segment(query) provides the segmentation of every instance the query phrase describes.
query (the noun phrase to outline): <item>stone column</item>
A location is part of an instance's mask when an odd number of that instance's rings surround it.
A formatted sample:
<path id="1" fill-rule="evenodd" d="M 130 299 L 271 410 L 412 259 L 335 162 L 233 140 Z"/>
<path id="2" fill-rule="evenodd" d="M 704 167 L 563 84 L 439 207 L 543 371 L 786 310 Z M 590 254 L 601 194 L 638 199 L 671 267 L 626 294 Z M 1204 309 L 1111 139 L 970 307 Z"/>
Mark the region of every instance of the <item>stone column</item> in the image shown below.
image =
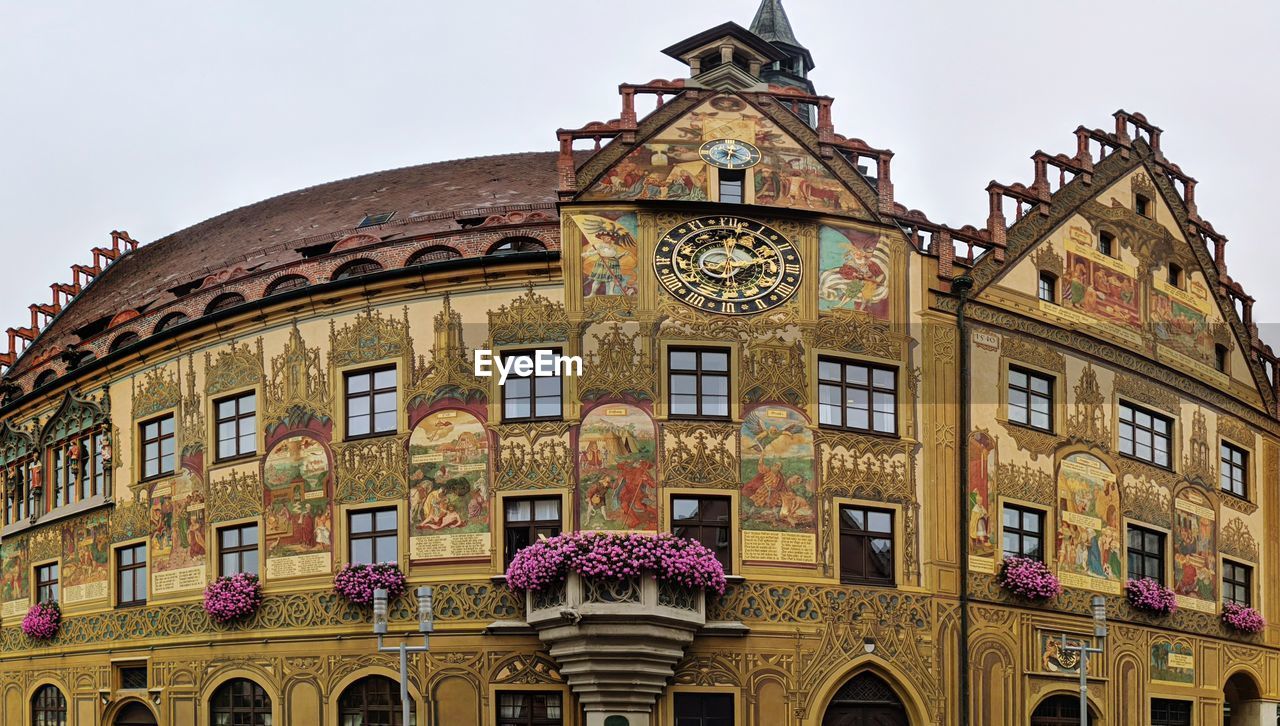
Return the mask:
<path id="1" fill-rule="evenodd" d="M 1231 718 L 1231 726 L 1274 726 L 1280 713 L 1280 701 L 1251 700 L 1232 705 Z"/>

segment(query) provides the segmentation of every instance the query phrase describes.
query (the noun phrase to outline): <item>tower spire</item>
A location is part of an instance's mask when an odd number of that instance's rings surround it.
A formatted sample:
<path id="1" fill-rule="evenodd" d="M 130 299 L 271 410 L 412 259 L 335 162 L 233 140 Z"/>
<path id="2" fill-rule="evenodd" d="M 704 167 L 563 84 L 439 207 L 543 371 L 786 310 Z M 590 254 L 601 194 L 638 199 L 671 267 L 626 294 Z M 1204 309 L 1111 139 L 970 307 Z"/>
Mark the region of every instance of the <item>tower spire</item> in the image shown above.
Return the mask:
<path id="1" fill-rule="evenodd" d="M 776 84 L 797 87 L 814 94 L 814 87 L 807 77 L 808 72 L 815 67 L 811 54 L 797 39 L 781 0 L 762 0 L 750 26 L 750 31 L 771 44 L 787 55 L 787 59 L 765 68 L 762 76 L 765 81 Z"/>

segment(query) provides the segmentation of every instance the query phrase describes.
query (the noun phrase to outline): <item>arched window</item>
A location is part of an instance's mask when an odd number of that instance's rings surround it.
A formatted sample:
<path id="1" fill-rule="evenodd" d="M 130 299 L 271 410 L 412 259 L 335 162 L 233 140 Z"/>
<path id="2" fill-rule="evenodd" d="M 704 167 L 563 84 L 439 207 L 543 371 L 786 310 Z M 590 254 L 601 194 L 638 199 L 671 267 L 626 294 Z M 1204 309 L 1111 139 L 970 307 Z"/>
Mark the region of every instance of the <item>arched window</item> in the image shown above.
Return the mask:
<path id="1" fill-rule="evenodd" d="M 225 310 L 245 302 L 245 298 L 242 294 L 233 292 L 222 294 L 214 298 L 206 308 L 204 314 L 209 315 L 220 311 Z"/>
<path id="2" fill-rule="evenodd" d="M 1057 695 L 1042 701 L 1037 707 L 1031 717 L 1031 726 L 1078 726 L 1080 722 L 1080 704 L 1077 696 Z M 1088 720 L 1092 724 L 1094 715 L 1091 709 Z"/>
<path id="3" fill-rule="evenodd" d="M 444 260 L 457 259 L 461 258 L 462 254 L 455 249 L 445 246 L 438 245 L 425 248 L 414 253 L 407 262 L 405 266 L 411 266 Z"/>
<path id="4" fill-rule="evenodd" d="M 843 685 L 832 699 L 823 718 L 823 726 L 837 726 L 849 723 L 870 723 L 888 726 L 906 726 L 909 722 L 902 701 L 890 685 L 873 673 L 865 672 L 855 676 Z"/>
<path id="5" fill-rule="evenodd" d="M 369 676 L 349 685 L 339 698 L 339 724 L 360 724 L 364 726 L 403 726 L 398 685 L 390 679 L 382 676 Z"/>
<path id="6" fill-rule="evenodd" d="M 296 275 L 286 275 L 276 279 L 267 288 L 265 294 L 268 296 L 309 286 L 310 282 L 305 276 Z"/>
<path id="7" fill-rule="evenodd" d="M 159 333 L 185 323 L 189 320 L 188 316 L 182 312 L 173 312 L 164 316 L 158 323 L 155 328 L 154 332 Z"/>
<path id="8" fill-rule="evenodd" d="M 383 269 L 382 265 L 375 261 L 366 259 L 358 259 L 346 263 L 338 268 L 331 277 L 331 280 L 340 280 L 367 274 L 379 271 Z"/>
<path id="9" fill-rule="evenodd" d="M 490 248 L 487 253 L 490 255 L 504 255 L 524 252 L 545 251 L 546 247 L 544 243 L 536 239 L 529 237 L 512 237 L 501 240 Z"/>
<path id="10" fill-rule="evenodd" d="M 109 352 L 114 352 L 136 343 L 140 340 L 140 336 L 135 332 L 127 332 L 120 335 L 113 340 L 109 347 Z"/>
<path id="11" fill-rule="evenodd" d="M 57 371 L 49 369 L 40 373 L 35 379 L 33 389 L 38 389 L 53 381 L 57 376 Z"/>
<path id="12" fill-rule="evenodd" d="M 216 690 L 210 701 L 211 726 L 272 726 L 271 706 L 271 699 L 262 687 L 255 682 L 247 679 L 238 678 L 227 681 Z"/>
<path id="13" fill-rule="evenodd" d="M 32 726 L 65 726 L 67 718 L 67 706 L 65 698 L 59 689 L 52 685 L 44 685 L 35 692 L 32 701 Z"/>

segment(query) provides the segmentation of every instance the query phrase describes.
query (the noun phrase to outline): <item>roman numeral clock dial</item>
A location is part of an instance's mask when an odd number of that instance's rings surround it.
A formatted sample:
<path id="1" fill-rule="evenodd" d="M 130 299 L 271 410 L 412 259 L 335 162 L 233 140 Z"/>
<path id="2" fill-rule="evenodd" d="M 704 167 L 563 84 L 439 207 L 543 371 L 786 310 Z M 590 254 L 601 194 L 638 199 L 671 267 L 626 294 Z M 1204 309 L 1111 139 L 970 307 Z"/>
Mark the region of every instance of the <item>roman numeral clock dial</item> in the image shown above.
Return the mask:
<path id="1" fill-rule="evenodd" d="M 801 261 L 795 246 L 779 232 L 757 221 L 733 216 L 709 216 L 685 221 L 665 233 L 658 242 L 655 252 L 654 267 L 658 281 L 667 292 L 688 305 L 705 311 L 726 314 L 747 314 L 763 312 L 781 304 L 795 294 L 801 282 Z"/>

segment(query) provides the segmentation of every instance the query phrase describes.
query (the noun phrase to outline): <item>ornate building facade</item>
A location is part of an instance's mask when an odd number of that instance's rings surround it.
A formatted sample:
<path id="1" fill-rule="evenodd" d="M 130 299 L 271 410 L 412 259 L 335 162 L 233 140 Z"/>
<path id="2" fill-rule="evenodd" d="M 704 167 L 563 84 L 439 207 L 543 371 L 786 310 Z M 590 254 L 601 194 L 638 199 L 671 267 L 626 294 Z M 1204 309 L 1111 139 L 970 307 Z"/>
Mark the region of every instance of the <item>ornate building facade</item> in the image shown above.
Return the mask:
<path id="1" fill-rule="evenodd" d="M 1072 155 L 1036 153 L 1031 184 L 991 184 L 986 224 L 950 228 L 894 201 L 890 152 L 835 132 L 830 97 L 817 94 L 808 75 L 815 65 L 776 0 L 764 0 L 749 29 L 727 22 L 667 48 L 689 77 L 620 85 L 620 117 L 558 132 L 559 150 L 421 165 L 322 185 L 229 212 L 142 247 L 121 232 L 31 311 L 30 326 L 9 329 L 0 414 L 0 469 L 5 485 L 0 550 L 0 724 L 399 724 L 398 660 L 376 651 L 368 612 L 334 594 L 334 573 L 345 564 L 394 559 L 412 585 L 434 585 L 432 651 L 410 659 L 408 686 L 417 724 L 507 726 L 838 726 L 844 724 L 1056 724 L 1078 719 L 1079 643 L 1102 647 L 1086 666 L 1093 724 L 1274 724 L 1280 692 L 1280 630 L 1245 633 L 1223 623 L 1224 608 L 1253 607 L 1270 623 L 1280 619 L 1279 540 L 1264 535 L 1280 526 L 1277 357 L 1258 339 L 1249 296 L 1227 275 L 1225 240 L 1196 210 L 1195 180 L 1162 155 L 1159 129 L 1139 114 L 1116 112 L 1113 130 L 1078 128 Z M 690 533 L 713 545 L 731 578 L 725 595 L 708 594 L 696 631 L 652 696 L 625 707 L 588 698 L 592 673 L 542 643 L 534 614 L 559 607 L 514 594 L 501 576 L 516 547 L 539 534 L 573 531 Z M 583 359 L 582 375 L 507 381 L 476 375 L 475 350 L 515 356 L 542 349 Z M 220 626 L 202 608 L 202 591 L 216 577 L 244 571 L 260 575 L 264 602 L 248 620 Z M 1001 564 L 1016 556 L 1042 563 L 1064 590 L 1041 604 L 1015 596 L 1000 584 Z M 1146 577 L 1170 589 L 1178 609 L 1161 616 L 1131 606 L 1126 583 Z M 41 601 L 60 605 L 62 624 L 52 640 L 28 636 L 21 622 Z M 390 603 L 391 639 L 416 633 L 416 601 L 408 594 Z M 1089 601 L 1103 595 L 1110 634 L 1095 638 Z M 582 595 L 628 603 L 620 592 Z"/>

